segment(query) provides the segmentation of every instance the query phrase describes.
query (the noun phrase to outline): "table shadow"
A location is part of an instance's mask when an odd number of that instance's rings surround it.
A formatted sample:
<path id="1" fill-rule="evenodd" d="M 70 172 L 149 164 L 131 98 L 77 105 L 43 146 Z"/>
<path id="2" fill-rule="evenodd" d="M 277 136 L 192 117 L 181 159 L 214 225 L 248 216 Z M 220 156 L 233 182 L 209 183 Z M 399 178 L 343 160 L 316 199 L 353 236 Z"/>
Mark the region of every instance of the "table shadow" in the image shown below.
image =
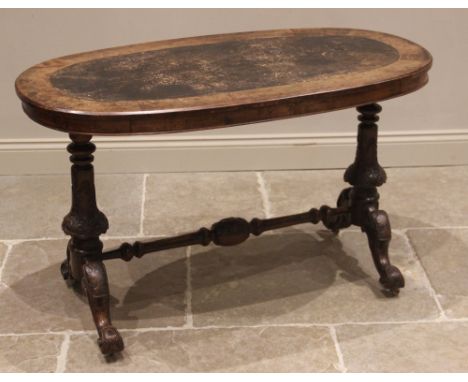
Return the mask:
<path id="1" fill-rule="evenodd" d="M 351 283 L 365 283 L 374 293 L 377 298 L 384 298 L 378 280 L 377 273 L 369 275 L 361 268 L 357 259 L 344 251 L 338 236 L 322 230 L 313 234 L 291 229 L 288 233 L 272 234 L 252 239 L 236 247 L 193 247 L 190 259 L 191 277 L 191 296 L 193 313 L 201 313 L 247 306 L 304 294 L 310 300 L 325 292 L 339 277 Z M 171 296 L 186 292 L 185 289 L 170 287 L 164 281 L 168 274 L 186 277 L 187 259 L 179 259 L 149 272 L 141 278 L 135 279 L 134 283 L 128 290 L 123 300 L 114 308 L 114 316 L 120 320 L 131 317 L 134 311 L 138 309 L 140 318 L 145 318 L 145 306 L 167 300 Z M 295 303 L 304 304 L 308 301 L 298 299 Z M 154 291 L 149 300 L 147 290 Z M 147 256 L 159 256 L 155 253 Z"/>
<path id="2" fill-rule="evenodd" d="M 364 258 L 369 262 L 363 266 L 349 249 L 344 250 L 340 238 L 327 231 L 317 231 L 305 232 L 298 229 L 291 229 L 286 232 L 267 234 L 234 247 L 192 247 L 192 254 L 190 259 L 192 312 L 196 314 L 253 306 L 271 301 L 278 301 L 276 312 L 275 304 L 271 304 L 271 315 L 281 314 L 283 299 L 293 296 L 300 297 L 288 300 L 288 309 L 297 309 L 326 292 L 337 280 L 342 279 L 346 282 L 363 284 L 370 289 L 377 298 L 384 298 L 368 247 Z M 172 316 L 183 318 L 186 310 L 187 262 L 185 257 L 177 256 L 176 260 L 170 262 L 170 251 L 166 251 L 164 264 L 158 263 L 158 253 L 146 255 L 155 259 L 152 263 L 145 262 L 147 257 L 127 263 L 116 260 L 112 267 L 127 272 L 131 280 L 122 285 L 110 272 L 111 304 L 111 314 L 118 327 L 125 320 L 124 328 L 138 327 L 138 320 L 154 318 L 155 314 L 160 318 L 157 325 L 164 326 L 165 319 Z M 62 281 L 58 272 L 59 261 L 28 275 L 9 285 L 16 297 L 36 311 L 69 318 L 79 318 L 85 328 L 93 328 L 86 297 L 78 293 L 79 303 L 75 301 L 68 303 L 62 300 L 76 298 L 71 294 L 63 293 Z M 442 246 L 445 241 L 456 240 L 448 231 L 446 237 L 436 244 Z M 54 299 L 62 299 L 61 304 L 54 304 Z"/>

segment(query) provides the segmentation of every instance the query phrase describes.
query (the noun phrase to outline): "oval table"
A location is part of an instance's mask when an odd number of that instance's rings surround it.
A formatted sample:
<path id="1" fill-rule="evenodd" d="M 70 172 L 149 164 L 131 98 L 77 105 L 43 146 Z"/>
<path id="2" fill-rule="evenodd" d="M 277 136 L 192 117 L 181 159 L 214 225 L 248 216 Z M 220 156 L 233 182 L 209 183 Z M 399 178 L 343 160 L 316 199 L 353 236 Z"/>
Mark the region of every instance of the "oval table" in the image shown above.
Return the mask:
<path id="1" fill-rule="evenodd" d="M 104 261 L 119 258 L 127 261 L 151 252 L 195 244 L 229 246 L 241 243 L 251 235 L 296 224 L 321 222 L 334 232 L 352 225 L 359 226 L 367 235 L 371 253 L 385 294 L 395 296 L 404 285 L 403 274 L 389 261 L 388 250 L 391 234 L 390 222 L 385 211 L 379 209 L 377 187 L 386 182 L 386 173 L 377 160 L 377 123 L 381 109 L 377 102 L 416 91 L 427 83 L 432 60 L 428 51 L 413 42 L 388 34 L 362 30 L 325 28 L 321 29 L 292 29 L 216 35 L 147 43 L 94 51 L 53 59 L 34 66 L 22 73 L 16 80 L 16 90 L 26 114 L 39 124 L 68 133 L 71 139 L 68 149 L 71 155 L 72 205 L 62 224 L 64 232 L 71 237 L 67 249 L 67 256 L 61 267 L 63 277 L 86 293 L 99 336 L 98 343 L 103 354 L 120 352 L 124 346 L 121 336 L 111 322 L 109 304 L 109 290 Z M 92 164 L 95 147 L 91 141 L 92 135 L 117 135 L 171 133 L 216 128 L 332 111 L 357 106 L 359 120 L 356 158 L 346 171 L 343 179 L 352 185 L 340 193 L 336 207 L 324 206 L 294 215 L 264 219 L 227 218 L 188 234 L 146 242 L 124 243 L 118 248 L 104 253 L 100 237 L 108 228 L 107 217 L 97 208 Z"/>

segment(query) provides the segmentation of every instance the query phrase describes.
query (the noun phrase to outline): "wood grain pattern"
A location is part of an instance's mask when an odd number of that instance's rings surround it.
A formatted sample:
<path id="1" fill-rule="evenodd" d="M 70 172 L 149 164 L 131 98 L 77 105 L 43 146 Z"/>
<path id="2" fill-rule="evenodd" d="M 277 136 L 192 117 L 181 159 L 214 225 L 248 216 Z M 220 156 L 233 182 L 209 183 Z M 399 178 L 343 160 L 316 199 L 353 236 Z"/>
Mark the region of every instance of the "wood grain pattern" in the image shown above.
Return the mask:
<path id="1" fill-rule="evenodd" d="M 432 62 L 430 54 L 418 45 L 398 37 L 376 32 L 347 29 L 299 29 L 241 33 L 190 38 L 134 45 L 79 54 L 46 61 L 27 70 L 16 80 L 16 90 L 23 103 L 24 110 L 32 119 L 46 126 L 68 132 L 86 134 L 123 134 L 172 132 L 220 127 L 322 112 L 360 105 L 402 95 L 418 89 L 427 82 L 427 74 Z"/>

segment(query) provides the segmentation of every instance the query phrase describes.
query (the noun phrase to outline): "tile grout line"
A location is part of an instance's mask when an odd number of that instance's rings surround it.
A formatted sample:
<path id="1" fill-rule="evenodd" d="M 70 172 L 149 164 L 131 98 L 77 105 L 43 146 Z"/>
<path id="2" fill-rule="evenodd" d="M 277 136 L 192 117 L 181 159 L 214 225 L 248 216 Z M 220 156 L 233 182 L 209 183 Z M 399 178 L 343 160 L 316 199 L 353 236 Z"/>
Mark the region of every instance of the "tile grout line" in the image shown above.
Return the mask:
<path id="1" fill-rule="evenodd" d="M 157 327 L 135 328 L 120 328 L 119 332 L 123 333 L 154 332 L 160 332 L 174 330 L 174 331 L 193 330 L 228 329 L 257 328 L 282 328 L 287 327 L 296 328 L 326 328 L 344 326 L 386 325 L 431 324 L 464 323 L 468 323 L 468 318 L 447 318 L 446 320 L 430 319 L 392 321 L 384 321 L 354 322 L 352 321 L 340 323 L 293 323 L 277 324 L 239 325 L 228 325 L 224 326 L 218 325 L 200 326 L 195 327 L 177 326 Z M 96 336 L 96 331 L 92 329 L 87 330 L 69 330 L 57 331 L 35 332 L 11 333 L 0 333 L 0 337 L 19 336 L 55 335 L 91 335 Z"/>
<path id="2" fill-rule="evenodd" d="M 361 326 L 372 325 L 396 325 L 419 324 L 434 324 L 457 323 L 468 323 L 468 318 L 461 318 L 453 319 L 447 318 L 447 320 L 429 319 L 423 319 L 411 321 L 412 320 L 392 321 L 384 321 L 354 322 L 352 321 L 340 323 L 292 323 L 278 324 L 270 323 L 254 325 L 212 325 L 192 327 L 188 328 L 183 326 L 171 327 L 152 327 L 144 328 L 120 329 L 121 332 L 139 332 L 156 331 L 179 330 L 198 330 L 221 329 L 252 328 L 266 328 L 277 327 L 281 328 L 285 327 L 312 328 L 317 327 L 326 328 L 333 327 L 357 325 Z M 94 333 L 94 331 L 90 330 L 86 332 Z"/>
<path id="3" fill-rule="evenodd" d="M 0 238 L 0 242 L 6 245 L 10 244 L 14 245 L 23 243 L 39 241 L 53 241 L 66 240 L 70 238 L 67 235 L 62 237 L 44 237 L 21 239 L 9 239 L 1 240 Z M 115 236 L 109 235 L 104 235 L 99 238 L 104 241 L 117 240 L 129 240 L 137 238 L 147 238 L 145 239 L 164 238 L 169 236 L 167 235 L 144 235 L 140 237 L 137 233 L 136 235 L 119 235 Z"/>
<path id="4" fill-rule="evenodd" d="M 55 372 L 57 373 L 61 373 L 65 372 L 66 365 L 68 357 L 68 353 L 70 345 L 70 334 L 71 333 L 68 332 L 64 333 L 64 338 L 61 345 L 60 351 L 57 357 L 57 364 Z"/>
<path id="5" fill-rule="evenodd" d="M 146 186 L 147 182 L 148 174 L 143 174 L 142 193 L 141 207 L 140 216 L 140 227 L 139 232 L 136 237 L 144 237 L 144 223 L 145 213 L 146 193 Z"/>
<path id="6" fill-rule="evenodd" d="M 338 360 L 337 368 L 340 372 L 344 373 L 348 372 L 344 362 L 344 358 L 343 355 L 338 339 L 335 326 L 331 325 L 327 328 L 329 328 L 330 335 L 334 343 L 334 345 Z"/>
<path id="7" fill-rule="evenodd" d="M 437 296 L 437 294 L 431 283 L 425 268 L 422 262 L 418 256 L 416 251 L 407 234 L 407 230 L 401 230 L 400 232 L 404 240 L 409 247 L 411 256 L 418 262 L 421 268 L 423 275 L 425 285 L 426 283 L 426 288 L 428 289 L 431 296 L 434 300 L 437 307 L 439 311 L 439 319 L 444 321 L 448 320 L 444 310 Z"/>
<path id="8" fill-rule="evenodd" d="M 460 230 L 464 229 L 468 229 L 468 226 L 462 226 L 431 226 L 411 227 L 403 227 L 398 229 L 402 231 L 415 230 L 437 230 L 460 229 Z"/>
<path id="9" fill-rule="evenodd" d="M 262 201 L 263 213 L 264 211 L 265 218 L 270 218 L 272 217 L 271 208 L 271 204 L 269 194 L 267 189 L 265 180 L 263 176 L 262 172 L 256 172 L 257 181 L 258 187 L 258 189 L 261 195 Z"/>
<path id="10" fill-rule="evenodd" d="M 60 335 L 65 336 L 66 334 L 73 335 L 78 335 L 93 334 L 97 333 L 93 330 L 81 330 L 83 331 L 75 330 L 65 330 L 61 331 L 57 331 L 35 332 L 27 332 L 21 333 L 23 332 L 13 333 L 0 333 L 0 337 L 23 336 L 37 336 L 42 335 L 40 336 L 48 335 L 55 336 Z"/>
<path id="11" fill-rule="evenodd" d="M 0 266 L 0 284 L 5 285 L 6 287 L 6 285 L 3 281 L 3 271 L 6 265 L 7 261 L 8 258 L 11 252 L 13 247 L 15 244 L 11 242 L 8 242 L 4 257 L 2 262 Z"/>
<path id="12" fill-rule="evenodd" d="M 189 328 L 193 328 L 193 324 L 192 301 L 192 294 L 191 271 L 191 246 L 186 247 L 186 293 L 185 297 L 186 303 L 186 313 L 185 311 L 186 321 L 184 327 Z"/>

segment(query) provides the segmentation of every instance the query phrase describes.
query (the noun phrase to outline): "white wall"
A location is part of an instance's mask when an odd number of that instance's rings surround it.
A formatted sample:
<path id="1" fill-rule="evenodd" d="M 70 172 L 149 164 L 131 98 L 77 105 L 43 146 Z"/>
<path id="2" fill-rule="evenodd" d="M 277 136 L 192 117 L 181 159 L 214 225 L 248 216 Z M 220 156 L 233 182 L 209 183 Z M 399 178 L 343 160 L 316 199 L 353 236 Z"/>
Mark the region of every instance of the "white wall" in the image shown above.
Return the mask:
<path id="1" fill-rule="evenodd" d="M 230 9 L 134 10 L 1 10 L 0 15 L 0 44 L 2 51 L 0 78 L 0 173 L 67 172 L 68 164 L 63 153 L 66 136 L 33 123 L 23 113 L 14 91 L 14 80 L 25 68 L 47 59 L 77 52 L 133 43 L 198 35 L 262 29 L 309 27 L 352 27 L 393 33 L 417 42 L 427 48 L 435 57 L 429 85 L 416 93 L 383 103 L 384 110 L 381 116 L 381 157 L 384 165 L 458 164 L 468 162 L 468 72 L 468 10 L 303 9 L 296 10 Z M 352 158 L 354 136 L 356 129 L 355 110 L 348 110 L 314 116 L 200 132 L 144 138 L 143 142 L 130 139 L 106 140 L 98 168 L 103 171 L 174 171 L 344 167 Z M 114 164 L 117 159 L 127 158 L 126 167 Z M 121 146 L 118 152 L 110 149 Z"/>

